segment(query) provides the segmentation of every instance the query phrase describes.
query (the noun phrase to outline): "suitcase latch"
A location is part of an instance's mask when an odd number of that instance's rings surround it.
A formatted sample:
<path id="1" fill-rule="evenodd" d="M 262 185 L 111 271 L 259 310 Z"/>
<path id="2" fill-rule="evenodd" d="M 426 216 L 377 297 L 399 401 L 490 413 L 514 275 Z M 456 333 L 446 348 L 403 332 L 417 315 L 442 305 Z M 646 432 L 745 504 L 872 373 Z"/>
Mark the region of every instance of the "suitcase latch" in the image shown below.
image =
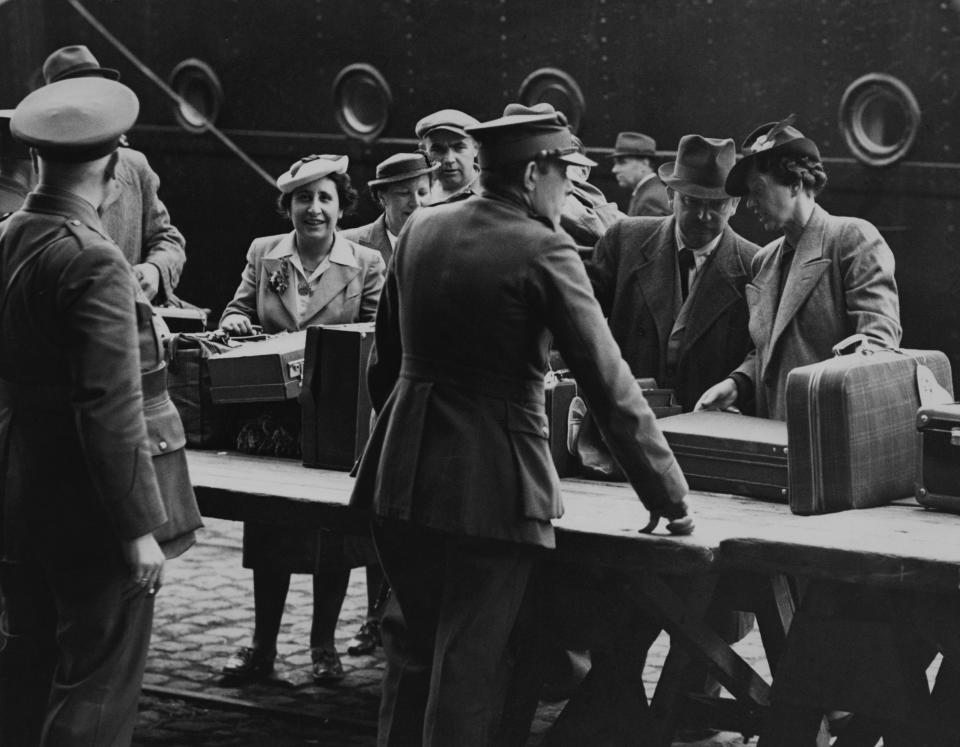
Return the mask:
<path id="1" fill-rule="evenodd" d="M 304 359 L 300 359 L 288 361 L 288 378 L 292 380 L 295 379 L 301 379 L 303 371 Z"/>
<path id="2" fill-rule="evenodd" d="M 950 432 L 950 446 L 960 446 L 960 427 L 953 427 Z"/>

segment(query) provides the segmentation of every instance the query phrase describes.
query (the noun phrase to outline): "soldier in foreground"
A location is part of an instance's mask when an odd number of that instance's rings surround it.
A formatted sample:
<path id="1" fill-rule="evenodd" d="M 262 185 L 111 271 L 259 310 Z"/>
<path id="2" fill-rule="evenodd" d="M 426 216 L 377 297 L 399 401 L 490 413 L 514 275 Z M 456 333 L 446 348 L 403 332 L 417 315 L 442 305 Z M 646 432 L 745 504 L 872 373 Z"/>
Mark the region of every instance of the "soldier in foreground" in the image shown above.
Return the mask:
<path id="1" fill-rule="evenodd" d="M 372 509 L 375 542 L 393 593 L 382 626 L 388 660 L 380 712 L 379 745 L 497 745 L 523 742 L 515 726 L 505 737 L 500 721 L 529 610 L 526 604 L 532 577 L 545 550 L 555 546 L 551 519 L 561 516 L 560 487 L 548 446 L 543 383 L 551 336 L 588 397 L 613 452 L 651 514 L 650 532 L 664 516 L 672 533 L 687 534 L 694 528 L 685 503 L 687 484 L 603 318 L 572 240 L 558 228 L 561 208 L 571 189 L 566 166 L 594 164 L 576 151 L 563 114 L 511 108 L 512 115 L 465 129 L 480 142 L 483 194 L 414 213 L 399 240 L 377 315 L 377 357 L 367 377 L 378 419 L 359 470 L 352 504 Z"/>
<path id="2" fill-rule="evenodd" d="M 114 176 L 120 136 L 134 123 L 139 106 L 133 91 L 114 81 L 90 78 L 50 84 L 27 96 L 14 111 L 10 130 L 39 154 L 40 184 L 0 230 L 0 581 L 6 606 L 0 661 L 0 743 L 15 745 L 126 745 L 131 740 L 152 625 L 154 596 L 162 585 L 165 560 L 190 546 L 200 519 L 187 476 L 182 425 L 165 390 L 165 372 L 149 306 L 121 252 L 105 233 L 96 211 L 117 187 Z M 155 367 L 140 374 L 152 350 Z"/>

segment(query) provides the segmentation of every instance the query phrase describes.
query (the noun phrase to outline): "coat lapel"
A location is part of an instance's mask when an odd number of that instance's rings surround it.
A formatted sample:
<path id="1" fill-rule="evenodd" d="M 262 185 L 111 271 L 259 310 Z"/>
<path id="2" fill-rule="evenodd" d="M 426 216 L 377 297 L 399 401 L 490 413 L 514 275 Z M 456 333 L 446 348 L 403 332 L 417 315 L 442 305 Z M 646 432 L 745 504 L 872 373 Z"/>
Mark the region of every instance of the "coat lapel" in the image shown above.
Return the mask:
<path id="1" fill-rule="evenodd" d="M 768 348 L 768 355 L 786 328 L 809 296 L 819 279 L 830 266 L 830 260 L 823 258 L 823 238 L 825 223 L 824 213 L 818 206 L 814 206 L 814 210 L 795 250 L 795 256 L 783 289 L 783 295 L 779 302 Z M 780 261 L 783 245 L 782 241 L 777 251 L 776 273 L 770 280 L 779 284 Z"/>
<path id="2" fill-rule="evenodd" d="M 286 288 L 278 294 L 282 305 L 287 312 L 293 324 L 293 328 L 297 328 L 297 279 L 296 272 L 291 263 L 290 258 L 293 253 L 295 232 L 291 232 L 285 236 L 270 250 L 263 257 L 262 262 L 265 281 L 268 285 L 268 293 L 276 293 L 271 280 L 277 272 L 281 272 L 285 269 Z"/>
<path id="3" fill-rule="evenodd" d="M 674 233 L 675 219 L 671 218 L 662 223 L 640 248 L 641 257 L 631 271 L 635 275 L 648 309 L 654 318 L 659 341 L 665 341 L 669 337 L 680 301 L 675 280 L 676 268 Z"/>
<path id="4" fill-rule="evenodd" d="M 381 255 L 386 263 L 388 263 L 393 251 L 387 232 L 385 220 L 385 214 L 381 214 L 379 218 L 374 222 L 370 237 L 370 246 L 378 251 Z"/>
<path id="5" fill-rule="evenodd" d="M 723 315 L 727 308 L 737 302 L 742 297 L 736 286 L 737 278 L 742 277 L 743 271 L 736 253 L 732 229 L 726 227 L 717 248 L 697 279 L 687 302 L 682 306 L 673 330 L 686 328 L 681 356 L 711 327 L 717 318 Z"/>
<path id="6" fill-rule="evenodd" d="M 337 233 L 335 248 L 331 252 L 329 267 L 323 272 L 310 298 L 304 318 L 303 326 L 305 326 L 341 293 L 346 286 L 360 273 L 360 268 L 350 243 Z"/>

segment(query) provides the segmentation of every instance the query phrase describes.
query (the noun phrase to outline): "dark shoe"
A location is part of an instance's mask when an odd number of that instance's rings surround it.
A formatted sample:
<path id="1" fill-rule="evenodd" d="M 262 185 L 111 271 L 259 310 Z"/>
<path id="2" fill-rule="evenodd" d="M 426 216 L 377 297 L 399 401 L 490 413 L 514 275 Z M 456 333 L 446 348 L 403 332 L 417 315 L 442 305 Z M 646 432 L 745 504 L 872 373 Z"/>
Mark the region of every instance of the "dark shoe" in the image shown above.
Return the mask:
<path id="1" fill-rule="evenodd" d="M 380 624 L 378 620 L 367 620 L 360 628 L 355 636 L 348 644 L 347 653 L 352 656 L 371 655 L 377 647 L 381 645 Z"/>
<path id="2" fill-rule="evenodd" d="M 228 678 L 250 680 L 266 679 L 273 673 L 276 652 L 267 653 L 251 647 L 241 647 L 234 655 L 230 657 L 222 670 L 223 676 Z"/>
<path id="3" fill-rule="evenodd" d="M 315 683 L 321 684 L 339 681 L 344 677 L 344 671 L 338 653 L 334 650 L 329 650 L 314 648 L 311 652 L 313 662 L 312 671 L 312 676 Z"/>

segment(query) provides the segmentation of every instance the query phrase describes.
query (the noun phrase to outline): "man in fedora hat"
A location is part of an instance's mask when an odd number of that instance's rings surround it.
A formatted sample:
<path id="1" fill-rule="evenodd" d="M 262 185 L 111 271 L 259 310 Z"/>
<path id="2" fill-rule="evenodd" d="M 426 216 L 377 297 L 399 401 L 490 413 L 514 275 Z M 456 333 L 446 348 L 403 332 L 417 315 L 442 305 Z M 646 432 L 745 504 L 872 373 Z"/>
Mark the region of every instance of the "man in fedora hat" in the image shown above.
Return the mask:
<path id="1" fill-rule="evenodd" d="M 148 649 L 155 593 L 163 583 L 164 559 L 188 548 L 200 520 L 187 476 L 182 426 L 166 391 L 165 371 L 149 306 L 122 254 L 105 232 L 97 212 L 112 192 L 120 138 L 134 123 L 140 105 L 132 90 L 113 80 L 93 77 L 55 82 L 32 92 L 17 107 L 10 122 L 13 135 L 37 152 L 41 179 L 22 207 L 0 226 L 0 503 L 0 583 L 5 601 L 5 647 L 0 655 L 0 740 L 5 744 L 129 744 L 136 719 L 138 697 Z"/>
<path id="2" fill-rule="evenodd" d="M 16 140 L 10 131 L 10 122 L 14 109 L 0 109 L 0 220 L 4 219 L 11 213 L 20 208 L 31 189 L 35 186 L 37 178 L 36 167 L 28 147 Z"/>
<path id="3" fill-rule="evenodd" d="M 692 410 L 701 393 L 736 367 L 752 346 L 748 330 L 748 313 L 744 293 L 751 261 L 759 247 L 738 235 L 727 225 L 738 203 L 724 191 L 724 182 L 735 161 L 734 141 L 687 135 L 680 139 L 676 161 L 661 165 L 658 174 L 667 186 L 672 215 L 658 218 L 641 217 L 625 219 L 610 229 L 598 243 L 588 270 L 598 300 L 608 316 L 610 327 L 635 377 L 654 377 L 661 386 L 673 388 L 685 411 Z"/>
<path id="4" fill-rule="evenodd" d="M 156 304 L 167 302 L 179 303 L 174 294 L 186 261 L 185 239 L 178 229 L 171 224 L 168 210 L 158 196 L 160 179 L 150 166 L 144 154 L 128 147 L 118 149 L 119 160 L 116 170 L 118 187 L 101 208 L 101 221 L 109 236 L 114 239 L 133 268 L 146 297 Z M 103 67 L 85 45 L 73 45 L 58 49 L 46 58 L 42 68 L 45 84 L 80 77 L 99 77 L 111 80 L 119 80 L 118 70 Z"/>
<path id="5" fill-rule="evenodd" d="M 666 190 L 655 170 L 656 143 L 650 136 L 637 132 L 622 132 L 617 135 L 613 153 L 609 156 L 613 159 L 612 172 L 620 187 L 631 190 L 631 196 L 627 212 L 627 216 L 664 216 L 670 214 Z"/>
<path id="6" fill-rule="evenodd" d="M 475 139 L 467 133 L 467 128 L 479 124 L 477 119 L 459 110 L 444 109 L 426 116 L 416 123 L 415 132 L 422 150 L 427 153 L 431 161 L 439 165 L 434 184 L 431 204 L 442 202 L 479 192 L 479 170 L 477 166 L 478 145 Z"/>
<path id="7" fill-rule="evenodd" d="M 367 373 L 371 399 L 379 415 L 359 469 L 351 504 L 371 510 L 375 543 L 393 592 L 381 625 L 387 662 L 380 713 L 378 744 L 474 747 L 525 743 L 519 727 L 507 738 L 499 732 L 512 670 L 526 649 L 519 647 L 519 621 L 527 619 L 527 590 L 543 551 L 554 546 L 552 520 L 561 514 L 559 481 L 550 454 L 544 405 L 544 380 L 552 338 L 588 396 L 615 455 L 651 514 L 651 527 L 666 516 L 669 532 L 686 533 L 694 529 L 685 504 L 686 483 L 605 323 L 572 240 L 556 227 L 569 189 L 567 165 L 594 165 L 576 150 L 562 113 L 510 108 L 515 113 L 465 129 L 480 142 L 483 193 L 413 213 L 399 238 L 376 317 L 377 357 Z"/>
<path id="8" fill-rule="evenodd" d="M 344 231 L 343 235 L 348 239 L 379 251 L 388 265 L 400 231 L 410 216 L 423 205 L 429 204 L 434 175 L 441 165 L 431 163 L 423 152 L 394 154 L 376 166 L 376 178 L 369 181 L 368 186 L 372 197 L 385 211 L 372 223 Z"/>

